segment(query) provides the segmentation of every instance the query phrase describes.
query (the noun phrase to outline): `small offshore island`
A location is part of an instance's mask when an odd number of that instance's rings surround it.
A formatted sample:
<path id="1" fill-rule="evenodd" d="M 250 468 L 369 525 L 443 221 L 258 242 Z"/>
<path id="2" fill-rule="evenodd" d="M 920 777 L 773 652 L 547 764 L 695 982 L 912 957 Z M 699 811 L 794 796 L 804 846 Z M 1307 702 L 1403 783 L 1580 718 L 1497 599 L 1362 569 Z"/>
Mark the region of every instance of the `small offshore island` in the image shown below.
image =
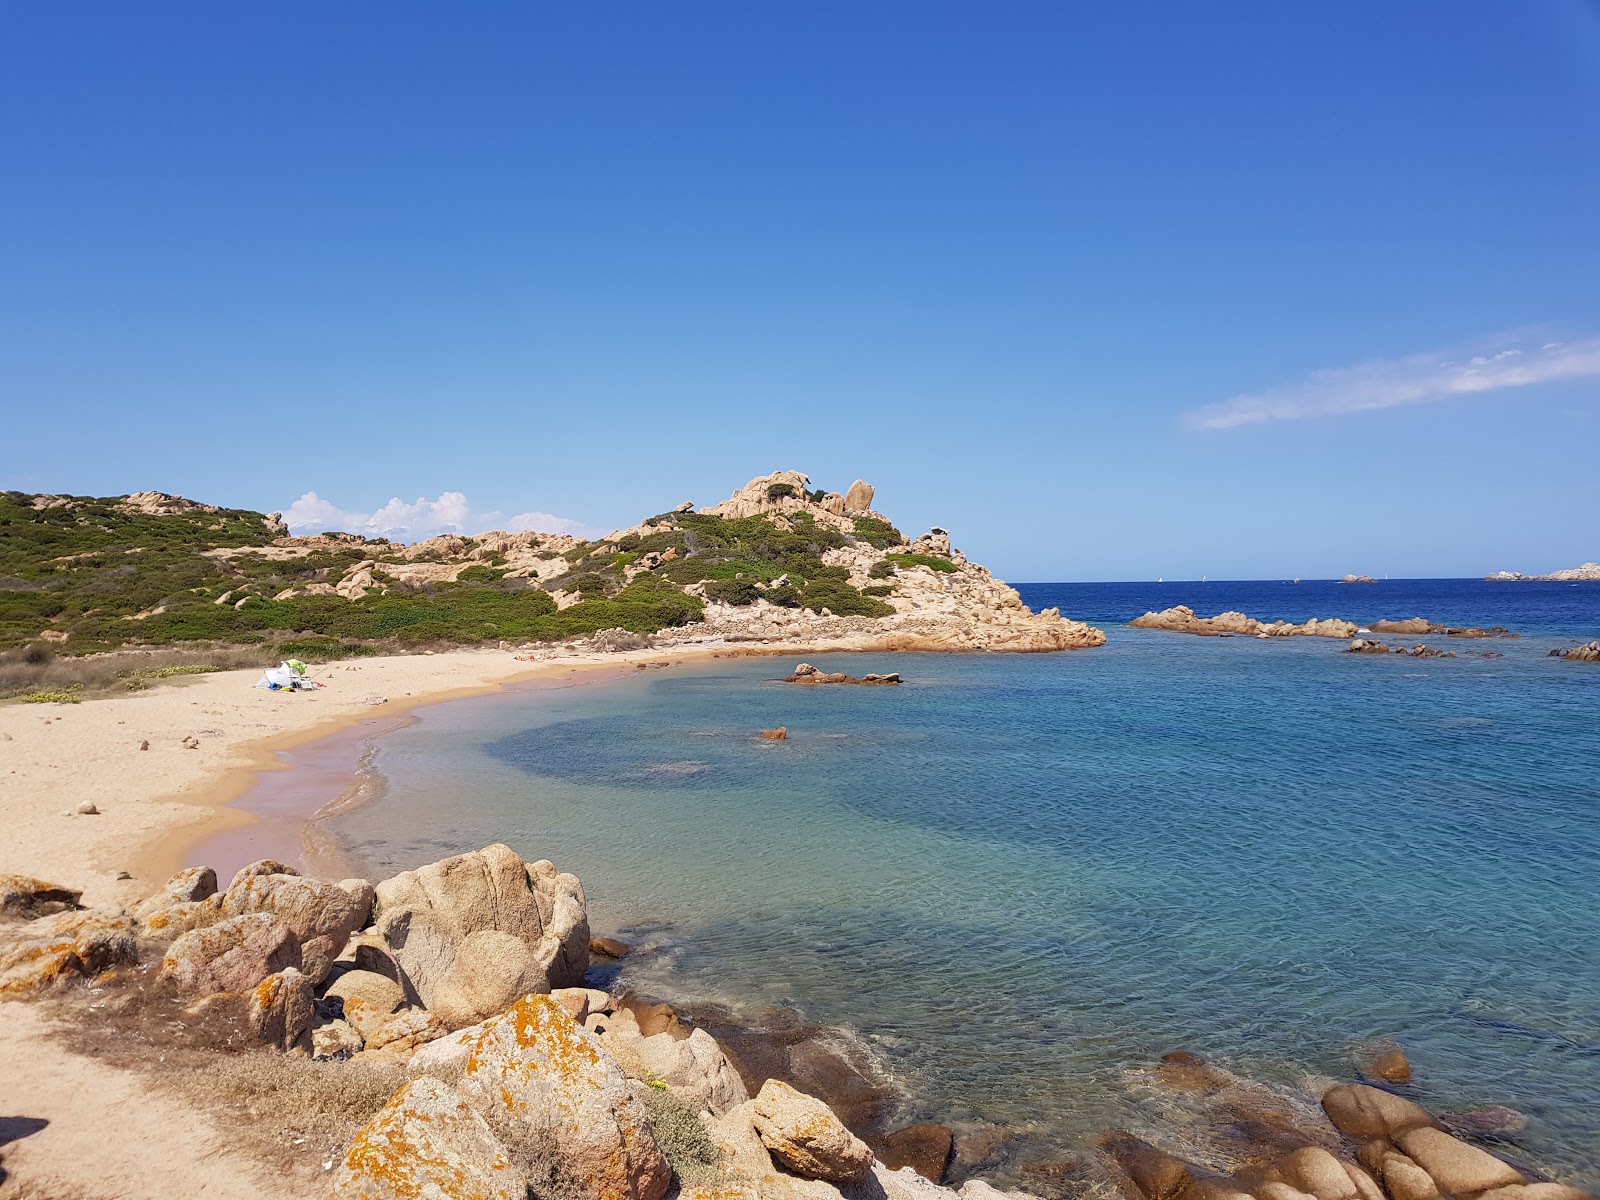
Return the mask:
<path id="1" fill-rule="evenodd" d="M 382 879 L 319 880 L 271 857 L 245 865 L 227 882 L 186 856 L 200 834 L 242 821 L 218 779 L 268 766 L 269 752 L 338 719 L 576 668 L 663 666 L 692 657 L 832 651 L 1053 651 L 1102 647 L 1106 634 L 1051 607 L 1037 613 L 935 528 L 911 540 L 874 508 L 872 487 L 814 491 L 807 476 L 788 470 L 757 478 L 716 506 L 682 505 L 594 541 L 534 532 L 437 537 L 409 546 L 337 533 L 291 537 L 278 515 L 230 510 L 153 492 L 107 499 L 6 493 L 0 501 L 0 636 L 9 694 L 29 703 L 0 710 L 0 729 L 19 776 L 0 810 L 13 830 L 0 861 L 0 991 L 11 1032 L 0 1040 L 0 1068 L 83 1097 L 120 1094 L 133 1132 L 108 1140 L 130 1154 L 156 1121 L 208 1126 L 217 1110 L 235 1120 L 174 1156 L 173 1181 L 205 1178 L 206 1195 L 499 1198 L 514 1200 L 1016 1200 L 1111 1196 L 1156 1200 L 1582 1200 L 1586 1194 L 1487 1149 L 1483 1140 L 1525 1117 L 1501 1108 L 1441 1119 L 1404 1094 L 1412 1067 L 1394 1042 L 1370 1048 L 1356 1080 L 1323 1080 L 1311 1104 L 1177 1047 L 1145 1066 L 1169 1113 L 1166 1130 L 1106 1128 L 1089 1156 L 1035 1165 L 1015 1192 L 989 1181 L 1015 1133 L 857 1119 L 860 1089 L 883 1089 L 861 1112 L 891 1111 L 888 1086 L 868 1079 L 807 1030 L 707 1029 L 696 1013 L 597 985 L 630 946 L 591 935 L 585 890 L 576 875 L 496 843 Z M 1207 619 L 1180 605 L 1130 622 L 1136 627 L 1220 636 L 1355 638 L 1364 627 L 1337 619 L 1266 623 L 1233 611 Z M 357 691 L 281 696 L 247 689 L 246 673 L 294 656 L 330 662 Z M 1366 626 L 1371 632 L 1475 638 L 1517 635 L 1414 618 Z M 898 685 L 900 674 L 827 672 L 801 662 L 786 683 Z M 178 1100 L 126 1081 L 184 1077 Z M 750 730 L 749 737 L 785 741 L 786 730 Z M 1216 1135 L 1201 1154 L 1197 1123 Z"/>

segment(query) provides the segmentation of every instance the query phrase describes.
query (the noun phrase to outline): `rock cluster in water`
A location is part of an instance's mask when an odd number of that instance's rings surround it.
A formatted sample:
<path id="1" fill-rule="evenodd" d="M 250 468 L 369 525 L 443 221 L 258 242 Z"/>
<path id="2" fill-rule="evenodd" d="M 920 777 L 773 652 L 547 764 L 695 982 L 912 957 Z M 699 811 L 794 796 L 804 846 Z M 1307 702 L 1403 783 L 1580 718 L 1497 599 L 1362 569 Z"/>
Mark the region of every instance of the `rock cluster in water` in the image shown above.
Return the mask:
<path id="1" fill-rule="evenodd" d="M 1559 570 L 1546 575 L 1526 575 L 1513 571 L 1499 571 L 1485 577 L 1489 581 L 1558 581 L 1563 582 L 1600 581 L 1600 563 L 1587 562 L 1578 567 Z"/>
<path id="2" fill-rule="evenodd" d="M 1160 612 L 1149 612 L 1129 622 L 1129 626 L 1209 636 L 1254 636 L 1259 637 L 1316 636 L 1345 639 L 1353 637 L 1360 629 L 1355 623 L 1332 618 L 1324 619 L 1313 618 L 1302 624 L 1287 623 L 1281 620 L 1265 623 L 1240 612 L 1228 611 L 1213 617 L 1198 617 L 1190 607 L 1179 605 Z"/>
<path id="3" fill-rule="evenodd" d="M 853 684 L 873 686 L 890 685 L 898 685 L 902 682 L 899 672 L 883 673 L 867 673 L 859 677 L 852 676 L 842 672 L 830 673 L 824 672 L 810 663 L 799 663 L 790 676 L 785 677 L 785 682 L 804 684 Z"/>
<path id="4" fill-rule="evenodd" d="M 1594 641 L 1569 649 L 1557 649 L 1550 652 L 1550 657 L 1556 657 L 1572 661 L 1579 661 L 1600 662 L 1600 641 Z"/>
<path id="5" fill-rule="evenodd" d="M 1348 639 L 1364 632 L 1405 635 L 1439 635 L 1462 639 L 1515 638 L 1519 635 L 1503 627 L 1453 627 L 1418 617 L 1401 620 L 1379 620 L 1364 628 L 1357 623 L 1336 618 L 1312 618 L 1300 625 L 1281 621 L 1265 622 L 1236 611 L 1227 611 L 1212 617 L 1198 617 L 1190 607 L 1180 605 L 1158 612 L 1148 612 L 1128 623 L 1134 627 L 1209 636 L 1252 636 L 1260 638 L 1308 636 Z M 1383 648 L 1375 642 L 1369 642 L 1360 649 Z"/>
<path id="6" fill-rule="evenodd" d="M 221 889 L 211 868 L 189 868 L 132 909 L 83 909 L 75 889 L 20 876 L 0 876 L 0 998 L 39 995 L 88 978 L 109 989 L 142 963 L 159 962 L 159 986 L 188 1004 L 188 1014 L 230 1020 L 257 1044 L 297 1055 L 402 1063 L 410 1078 L 352 1139 L 333 1176 L 334 1195 L 372 1200 L 433 1196 L 516 1199 L 556 1195 L 577 1200 L 662 1200 L 673 1187 L 686 1200 L 1024 1200 L 974 1178 L 957 1190 L 938 1186 L 958 1150 L 947 1126 L 919 1124 L 881 1139 L 878 1154 L 822 1099 L 768 1074 L 748 1079 L 716 1038 L 669 1009 L 584 986 L 591 946 L 615 957 L 629 947 L 590 936 L 583 890 L 575 877 L 496 844 L 381 881 L 316 881 L 270 859 L 249 865 Z M 1334 1086 L 1322 1094 L 1320 1114 L 1298 1109 L 1280 1094 L 1177 1051 L 1152 1073 L 1159 1086 L 1188 1097 L 1236 1140 L 1227 1174 L 1127 1132 L 1108 1131 L 1089 1175 L 1139 1200 L 1585 1200 L 1578 1190 L 1543 1181 L 1452 1132 L 1412 1101 L 1365 1083 Z M 1363 1052 L 1362 1073 L 1372 1080 L 1404 1082 L 1411 1068 L 1399 1046 L 1379 1042 Z M 1520 1116 L 1505 1109 L 1484 1125 L 1492 1134 Z"/>

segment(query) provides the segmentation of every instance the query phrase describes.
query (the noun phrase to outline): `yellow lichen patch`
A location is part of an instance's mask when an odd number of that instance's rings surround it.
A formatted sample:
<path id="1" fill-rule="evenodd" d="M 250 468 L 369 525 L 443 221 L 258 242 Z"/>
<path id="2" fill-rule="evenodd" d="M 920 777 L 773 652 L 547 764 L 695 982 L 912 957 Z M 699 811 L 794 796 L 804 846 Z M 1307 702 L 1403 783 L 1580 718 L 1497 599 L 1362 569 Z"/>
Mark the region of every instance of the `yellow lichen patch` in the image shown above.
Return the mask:
<path id="1" fill-rule="evenodd" d="M 0 961 L 0 996 L 15 996 L 24 995 L 87 973 L 72 941 L 25 945 L 5 955 Z"/>

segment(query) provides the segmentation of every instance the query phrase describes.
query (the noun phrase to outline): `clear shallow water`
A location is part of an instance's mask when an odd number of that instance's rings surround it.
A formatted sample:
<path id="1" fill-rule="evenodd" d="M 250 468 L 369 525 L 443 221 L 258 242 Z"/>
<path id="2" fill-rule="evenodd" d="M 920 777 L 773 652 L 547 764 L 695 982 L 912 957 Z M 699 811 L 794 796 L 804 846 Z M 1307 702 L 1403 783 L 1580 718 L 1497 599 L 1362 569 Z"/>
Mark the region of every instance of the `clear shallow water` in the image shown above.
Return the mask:
<path id="1" fill-rule="evenodd" d="M 1600 635 L 1600 586 L 1424 581 L 1373 585 L 1175 584 L 1024 586 L 1025 601 L 1101 622 L 1111 639 L 1101 650 L 1044 656 L 844 655 L 815 658 L 828 669 L 903 671 L 901 689 L 799 688 L 777 682 L 789 660 L 734 660 L 645 672 L 619 683 L 480 698 L 421 710 L 417 724 L 381 739 L 372 760 L 387 784 L 385 796 L 334 825 L 375 874 L 499 840 L 581 874 L 600 930 L 645 924 L 666 952 L 634 969 L 636 987 L 669 997 L 794 1004 L 812 1019 L 856 1030 L 913 1098 L 907 1118 L 1000 1121 L 1075 1147 L 1109 1125 L 1143 1123 L 1127 1071 L 1182 1045 L 1249 1075 L 1293 1085 L 1309 1074 L 1353 1078 L 1352 1043 L 1378 1033 L 1397 1036 L 1417 1067 L 1416 1098 L 1438 1109 L 1505 1103 L 1530 1115 L 1529 1129 L 1504 1147 L 1577 1183 L 1600 1184 L 1600 784 L 1600 666 L 1547 659 L 1549 648 Z M 1200 638 L 1120 628 L 1131 615 L 1176 603 L 1274 618 L 1413 616 L 1523 630 L 1521 640 L 1447 644 L 1506 657 L 1422 661 L 1342 654 L 1340 641 Z M 752 731 L 782 723 L 791 739 L 761 743 Z"/>

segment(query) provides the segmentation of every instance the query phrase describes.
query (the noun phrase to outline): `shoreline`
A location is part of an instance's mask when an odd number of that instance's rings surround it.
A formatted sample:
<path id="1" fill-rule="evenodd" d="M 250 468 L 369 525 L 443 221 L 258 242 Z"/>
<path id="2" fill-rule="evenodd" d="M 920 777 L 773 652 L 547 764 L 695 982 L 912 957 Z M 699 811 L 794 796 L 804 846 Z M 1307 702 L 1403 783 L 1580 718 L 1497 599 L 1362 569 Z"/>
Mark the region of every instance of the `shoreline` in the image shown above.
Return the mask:
<path id="1" fill-rule="evenodd" d="M 552 670 L 514 676 L 493 685 L 420 696 L 397 712 L 366 718 L 358 716 L 306 730 L 307 736 L 267 750 L 272 766 L 252 768 L 242 789 L 223 803 L 227 810 L 244 814 L 248 823 L 187 840 L 176 830 L 172 836 L 175 845 L 182 845 L 181 862 L 171 868 L 175 871 L 190 862 L 204 862 L 225 876 L 249 862 L 271 857 L 301 867 L 306 874 L 328 879 L 360 874 L 356 861 L 324 823 L 382 797 L 367 764 L 379 739 L 415 724 L 422 708 L 505 692 L 541 691 L 622 681 L 635 675 L 641 666 L 667 667 L 668 663 L 596 661 L 577 665 L 559 663 L 565 673 Z M 332 798 L 313 802 L 319 780 L 338 790 Z"/>
<path id="2" fill-rule="evenodd" d="M 415 709 L 575 673 L 717 658 L 771 657 L 838 652 L 900 651 L 890 638 L 853 637 L 668 645 L 639 650 L 562 654 L 541 660 L 517 660 L 509 650 L 472 649 L 344 660 L 313 667 L 312 677 L 335 686 L 306 694 L 257 691 L 258 668 L 192 676 L 148 691 L 69 703 L 0 705 L 0 820 L 9 835 L 0 846 L 0 871 L 48 879 L 82 890 L 85 905 L 124 907 L 150 894 L 213 840 L 259 827 L 259 818 L 237 805 L 261 778 L 290 769 L 281 756 L 372 721 L 400 719 Z"/>

